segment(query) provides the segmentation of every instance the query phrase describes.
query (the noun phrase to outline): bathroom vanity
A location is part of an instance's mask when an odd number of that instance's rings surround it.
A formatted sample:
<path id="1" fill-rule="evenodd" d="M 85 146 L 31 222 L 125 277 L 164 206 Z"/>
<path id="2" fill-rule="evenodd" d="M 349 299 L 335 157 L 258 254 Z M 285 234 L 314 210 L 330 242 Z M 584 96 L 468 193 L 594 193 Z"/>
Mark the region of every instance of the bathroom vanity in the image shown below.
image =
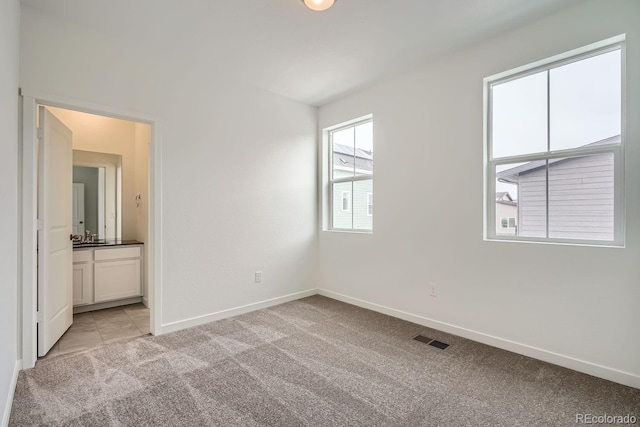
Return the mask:
<path id="1" fill-rule="evenodd" d="M 143 265 L 143 243 L 133 240 L 109 240 L 103 243 L 74 245 L 73 256 L 73 297 L 74 313 L 82 312 L 138 302 L 142 301 Z"/>

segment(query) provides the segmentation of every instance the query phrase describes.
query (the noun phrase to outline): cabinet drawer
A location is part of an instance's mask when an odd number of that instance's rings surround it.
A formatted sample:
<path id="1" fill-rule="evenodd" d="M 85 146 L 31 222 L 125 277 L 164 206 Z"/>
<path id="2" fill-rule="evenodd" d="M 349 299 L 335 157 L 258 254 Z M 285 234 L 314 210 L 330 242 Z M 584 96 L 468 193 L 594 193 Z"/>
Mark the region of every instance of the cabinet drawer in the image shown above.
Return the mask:
<path id="1" fill-rule="evenodd" d="M 73 251 L 73 263 L 90 262 L 92 261 L 92 258 L 93 250 L 81 250 L 79 251 Z"/>
<path id="2" fill-rule="evenodd" d="M 132 247 L 112 249 L 95 249 L 95 261 L 112 260 L 118 259 L 135 258 L 139 258 L 141 254 L 141 249 L 138 245 L 137 247 Z"/>

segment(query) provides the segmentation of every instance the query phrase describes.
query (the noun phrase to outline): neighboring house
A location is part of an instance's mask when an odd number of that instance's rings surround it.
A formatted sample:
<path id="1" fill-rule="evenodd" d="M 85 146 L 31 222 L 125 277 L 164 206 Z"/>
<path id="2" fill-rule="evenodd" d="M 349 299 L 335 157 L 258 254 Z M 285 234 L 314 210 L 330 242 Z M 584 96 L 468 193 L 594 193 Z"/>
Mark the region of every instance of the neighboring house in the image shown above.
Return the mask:
<path id="1" fill-rule="evenodd" d="M 352 182 L 338 183 L 334 185 L 333 198 L 333 228 L 351 229 L 364 230 L 371 230 L 373 219 L 373 179 Z M 373 152 L 339 144 L 333 144 L 333 178 L 337 179 L 357 175 L 373 175 Z"/>
<path id="2" fill-rule="evenodd" d="M 517 201 L 513 199 L 511 195 L 507 192 L 496 192 L 496 207 L 495 211 L 496 215 L 496 234 L 501 235 L 517 235 L 517 216 L 518 206 Z"/>
<path id="3" fill-rule="evenodd" d="M 614 160 L 612 153 L 549 160 L 548 207 L 549 238 L 565 238 L 589 240 L 613 240 L 614 233 Z M 547 210 L 545 202 L 546 198 L 546 170 L 544 161 L 534 161 L 497 173 L 497 177 L 500 182 L 518 185 L 518 193 L 517 236 L 545 237 L 546 233 Z M 602 145 L 620 142 L 620 134 L 588 145 Z"/>

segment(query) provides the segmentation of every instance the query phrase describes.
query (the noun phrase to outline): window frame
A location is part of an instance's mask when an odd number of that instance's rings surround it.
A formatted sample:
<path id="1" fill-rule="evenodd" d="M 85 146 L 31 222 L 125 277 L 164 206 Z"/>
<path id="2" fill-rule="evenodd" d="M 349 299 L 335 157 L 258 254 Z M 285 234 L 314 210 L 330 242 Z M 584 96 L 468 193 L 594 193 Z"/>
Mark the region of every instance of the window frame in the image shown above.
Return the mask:
<path id="1" fill-rule="evenodd" d="M 601 246 L 608 247 L 625 247 L 624 151 L 626 135 L 626 54 L 625 35 L 620 35 L 527 65 L 487 77 L 483 80 L 484 102 L 483 124 L 484 128 L 484 210 L 484 240 L 497 241 L 511 241 L 554 244 Z M 547 146 L 548 151 L 497 158 L 493 159 L 492 134 L 492 87 L 496 85 L 610 52 L 620 49 L 621 59 L 621 125 L 620 143 L 599 146 L 552 150 Z M 612 152 L 614 159 L 614 231 L 613 240 L 594 240 L 559 238 L 548 237 L 549 231 L 549 184 L 547 180 L 546 211 L 547 215 L 546 228 L 547 237 L 510 236 L 497 233 L 496 218 L 496 167 L 507 164 L 524 163 L 539 160 L 547 162 L 554 159 L 579 157 L 587 155 L 594 155 Z"/>
<path id="2" fill-rule="evenodd" d="M 333 133 L 368 123 L 373 123 L 373 115 L 370 114 L 365 116 L 330 127 L 323 130 L 326 142 L 326 150 L 325 154 L 328 180 L 326 181 L 327 187 L 327 209 L 325 210 L 327 217 L 327 222 L 328 226 L 324 231 L 329 231 L 344 232 L 360 234 L 373 234 L 373 217 L 371 229 L 363 229 L 353 228 L 353 199 L 351 199 L 350 205 L 350 209 L 352 216 L 352 228 L 338 228 L 334 227 L 333 220 L 334 199 L 333 188 L 334 184 L 338 184 L 348 182 L 354 183 L 360 181 L 374 180 L 374 174 L 348 177 L 333 179 L 334 166 L 333 159 Z M 353 198 L 353 185 L 352 187 L 351 196 Z M 339 190 L 343 192 L 348 190 Z"/>

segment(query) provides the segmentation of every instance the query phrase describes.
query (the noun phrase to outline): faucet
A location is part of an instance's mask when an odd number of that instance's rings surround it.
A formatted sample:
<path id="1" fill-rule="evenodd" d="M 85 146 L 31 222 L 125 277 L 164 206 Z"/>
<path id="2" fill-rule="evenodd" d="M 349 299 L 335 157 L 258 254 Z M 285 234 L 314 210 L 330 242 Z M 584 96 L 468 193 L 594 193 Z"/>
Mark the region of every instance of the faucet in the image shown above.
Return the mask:
<path id="1" fill-rule="evenodd" d="M 85 242 L 91 242 L 93 241 L 93 237 L 90 231 L 89 230 L 85 230 L 85 234 L 84 239 Z"/>

